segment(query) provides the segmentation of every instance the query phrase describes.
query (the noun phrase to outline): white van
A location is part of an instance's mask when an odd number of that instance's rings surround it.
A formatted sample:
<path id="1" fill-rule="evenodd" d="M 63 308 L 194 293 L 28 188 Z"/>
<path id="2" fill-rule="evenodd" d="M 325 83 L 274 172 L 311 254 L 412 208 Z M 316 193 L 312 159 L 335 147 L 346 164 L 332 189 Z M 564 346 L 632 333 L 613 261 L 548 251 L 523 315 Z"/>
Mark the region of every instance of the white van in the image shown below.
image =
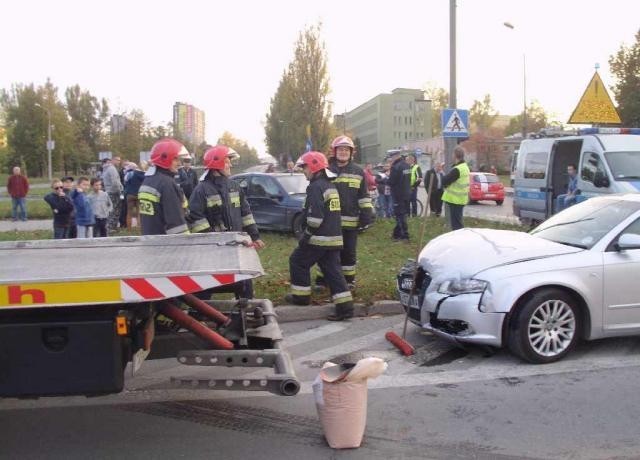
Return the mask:
<path id="1" fill-rule="evenodd" d="M 597 195 L 640 191 L 640 128 L 588 128 L 579 131 L 577 135 L 523 140 L 520 146 L 514 178 L 514 197 L 513 202 L 514 214 L 526 225 L 532 225 L 543 221 L 556 211 L 555 204 L 558 196 L 567 192 L 568 181 L 567 166 L 572 164 L 576 166 L 578 174 L 578 202 Z"/>

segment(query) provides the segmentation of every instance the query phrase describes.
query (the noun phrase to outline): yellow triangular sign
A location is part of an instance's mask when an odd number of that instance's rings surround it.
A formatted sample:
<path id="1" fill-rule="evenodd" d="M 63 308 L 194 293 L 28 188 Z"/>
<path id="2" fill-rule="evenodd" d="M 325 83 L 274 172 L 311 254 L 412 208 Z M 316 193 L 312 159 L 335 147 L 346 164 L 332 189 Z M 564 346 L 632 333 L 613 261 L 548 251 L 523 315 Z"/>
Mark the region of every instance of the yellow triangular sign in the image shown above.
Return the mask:
<path id="1" fill-rule="evenodd" d="M 597 71 L 596 71 L 568 122 L 570 124 L 620 124 L 621 120 L 605 87 Z"/>

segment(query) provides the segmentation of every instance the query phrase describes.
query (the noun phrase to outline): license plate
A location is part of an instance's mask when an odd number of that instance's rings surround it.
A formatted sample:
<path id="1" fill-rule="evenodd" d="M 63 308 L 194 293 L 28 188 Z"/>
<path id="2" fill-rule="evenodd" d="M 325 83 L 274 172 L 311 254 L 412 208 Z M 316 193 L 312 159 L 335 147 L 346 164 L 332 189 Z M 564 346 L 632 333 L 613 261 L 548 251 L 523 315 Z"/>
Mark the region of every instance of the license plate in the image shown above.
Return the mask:
<path id="1" fill-rule="evenodd" d="M 485 194 L 485 197 L 488 198 L 494 198 L 495 196 L 495 194 Z"/>
<path id="2" fill-rule="evenodd" d="M 400 296 L 400 301 L 403 306 L 411 306 L 409 307 L 418 309 L 419 308 L 418 303 L 418 296 L 416 295 L 411 296 L 411 303 L 410 300 L 409 302 L 410 296 L 408 293 L 402 293 L 401 291 Z"/>

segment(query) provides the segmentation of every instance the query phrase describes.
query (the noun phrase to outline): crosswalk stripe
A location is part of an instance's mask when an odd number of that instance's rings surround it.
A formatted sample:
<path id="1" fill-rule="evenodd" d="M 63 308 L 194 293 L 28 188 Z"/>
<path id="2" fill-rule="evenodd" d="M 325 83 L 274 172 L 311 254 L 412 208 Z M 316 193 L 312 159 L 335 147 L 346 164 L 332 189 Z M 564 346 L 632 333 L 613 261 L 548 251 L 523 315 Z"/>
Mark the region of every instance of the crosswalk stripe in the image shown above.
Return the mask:
<path id="1" fill-rule="evenodd" d="M 289 348 L 329 335 L 343 331 L 348 328 L 346 325 L 333 323 L 307 330 L 303 332 L 284 337 L 284 344 L 285 348 Z"/>

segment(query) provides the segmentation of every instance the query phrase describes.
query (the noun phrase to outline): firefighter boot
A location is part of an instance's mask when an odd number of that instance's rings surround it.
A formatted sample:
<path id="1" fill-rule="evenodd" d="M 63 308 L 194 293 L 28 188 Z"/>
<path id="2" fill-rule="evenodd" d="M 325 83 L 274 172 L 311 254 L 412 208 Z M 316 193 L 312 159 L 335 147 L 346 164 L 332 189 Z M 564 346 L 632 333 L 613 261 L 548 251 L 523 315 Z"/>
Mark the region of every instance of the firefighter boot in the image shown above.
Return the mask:
<path id="1" fill-rule="evenodd" d="M 287 303 L 297 305 L 306 306 L 310 305 L 310 296 L 301 296 L 293 294 L 289 294 L 285 295 L 284 300 Z"/>
<path id="2" fill-rule="evenodd" d="M 353 301 L 350 301 L 341 303 L 335 305 L 335 313 L 328 316 L 326 320 L 333 321 L 343 321 L 352 318 L 354 315 L 354 308 Z"/>

